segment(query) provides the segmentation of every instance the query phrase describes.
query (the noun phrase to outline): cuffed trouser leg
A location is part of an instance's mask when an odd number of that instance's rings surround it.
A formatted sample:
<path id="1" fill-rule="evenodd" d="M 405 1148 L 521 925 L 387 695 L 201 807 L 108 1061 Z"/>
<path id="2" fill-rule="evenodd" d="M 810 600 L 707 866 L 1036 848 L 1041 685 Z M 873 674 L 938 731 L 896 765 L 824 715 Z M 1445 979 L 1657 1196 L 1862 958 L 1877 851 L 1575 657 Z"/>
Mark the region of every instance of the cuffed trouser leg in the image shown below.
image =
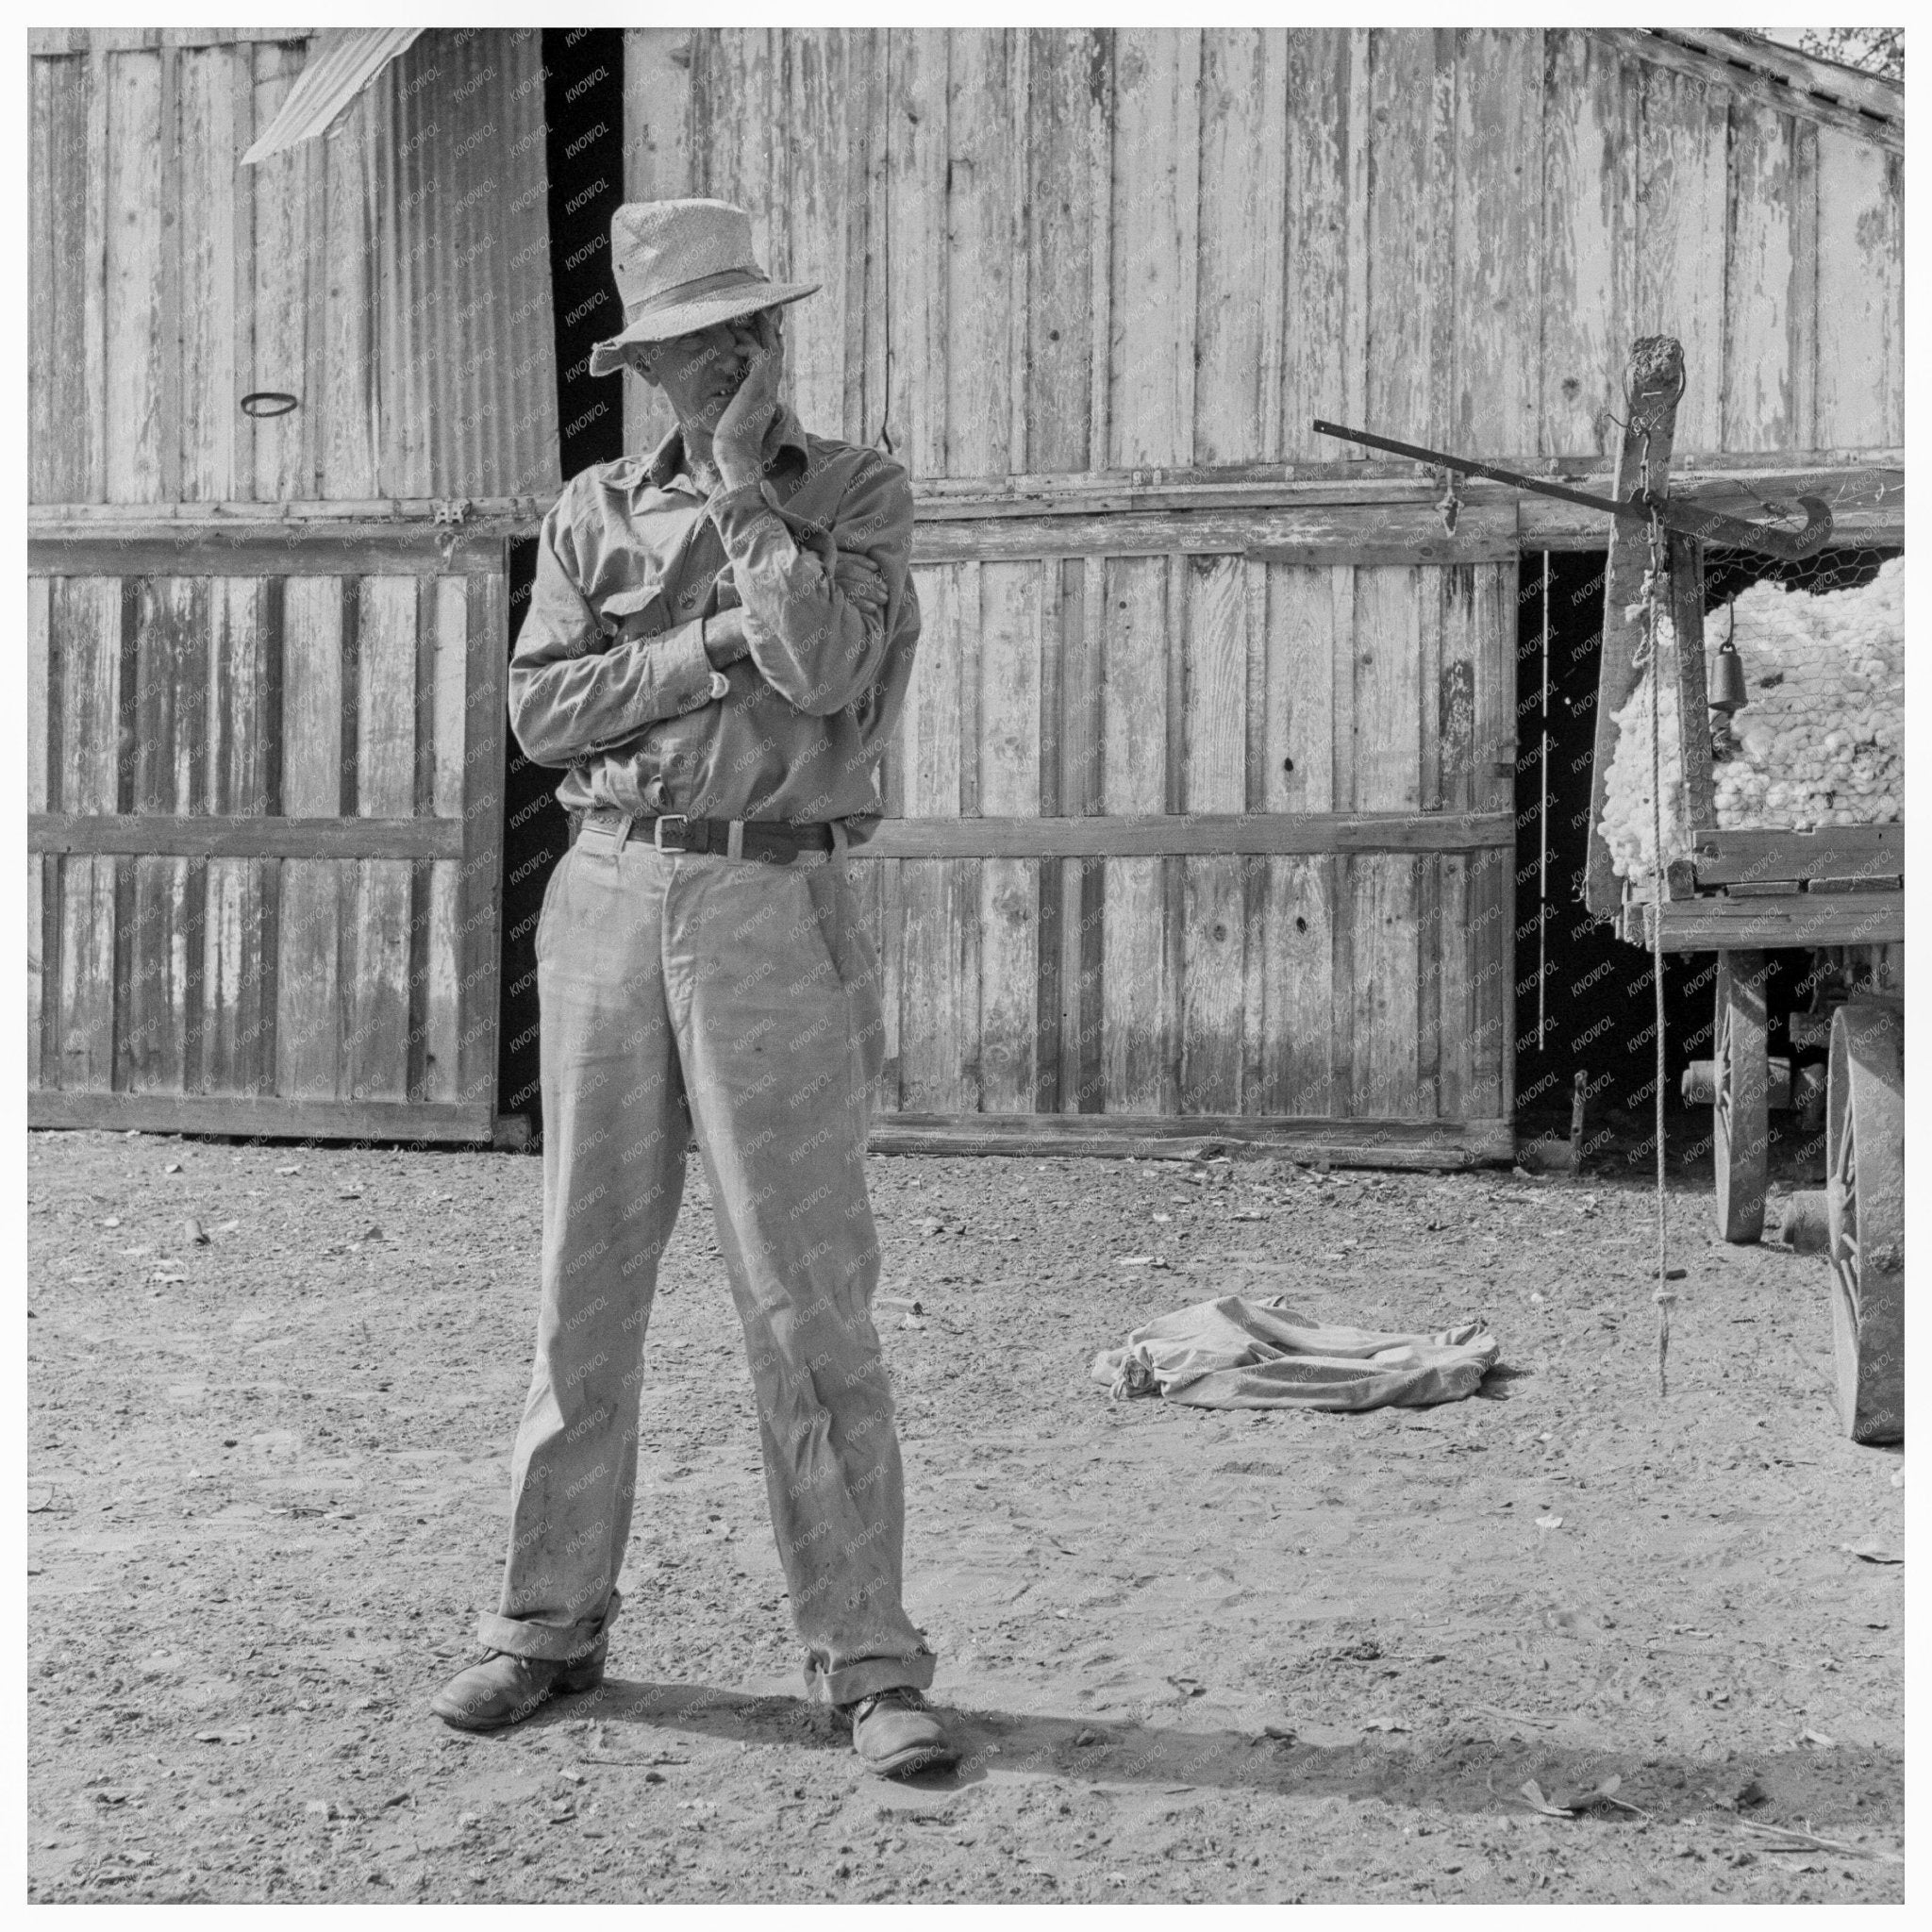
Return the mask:
<path id="1" fill-rule="evenodd" d="M 556 1660 L 582 1654 L 609 1624 L 630 1528 L 636 1468 L 641 1351 L 660 1257 L 681 1201 L 686 1130 L 680 1072 L 659 970 L 663 901 L 661 862 L 640 851 L 617 855 L 589 837 L 563 858 L 548 888 L 538 934 L 545 1202 L 541 1308 L 533 1374 L 513 1455 L 509 1547 L 498 1613 L 481 1618 L 478 1635 L 487 1648 Z"/>
<path id="2" fill-rule="evenodd" d="M 729 1280 L 744 1330 L 758 1400 L 771 1513 L 812 1690 L 838 1704 L 895 1685 L 928 1686 L 935 1661 L 903 1608 L 904 1494 L 891 1394 L 870 1309 L 880 1257 L 865 1188 L 864 1153 L 870 1091 L 880 1062 L 876 972 L 841 863 L 785 867 L 683 859 L 666 901 L 665 981 Z"/>

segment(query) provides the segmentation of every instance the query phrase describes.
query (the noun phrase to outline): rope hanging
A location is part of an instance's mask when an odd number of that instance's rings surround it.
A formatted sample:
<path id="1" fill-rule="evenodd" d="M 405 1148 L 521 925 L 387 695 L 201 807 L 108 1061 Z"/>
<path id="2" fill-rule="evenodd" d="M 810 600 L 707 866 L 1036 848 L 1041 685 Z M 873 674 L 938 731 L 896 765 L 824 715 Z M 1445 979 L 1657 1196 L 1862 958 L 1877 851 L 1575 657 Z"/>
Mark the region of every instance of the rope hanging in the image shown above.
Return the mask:
<path id="1" fill-rule="evenodd" d="M 1669 578 L 1663 525 L 1654 507 L 1648 521 L 1648 568 L 1643 583 L 1643 633 L 1633 658 L 1633 669 L 1648 672 L 1652 684 L 1650 747 L 1653 830 L 1651 944 L 1654 1000 L 1657 1280 L 1652 1298 L 1657 1309 L 1657 1369 L 1660 1397 L 1668 1397 L 1667 1363 L 1670 1336 L 1670 1310 L 1677 1296 L 1668 1284 L 1665 1126 L 1666 1046 L 1661 906 L 1665 865 L 1662 793 L 1661 722 L 1664 668 L 1660 617 Z M 1642 460 L 1644 489 L 1649 491 L 1649 453 L 1646 434 Z M 1690 727 L 1680 719 L 1680 731 Z"/>

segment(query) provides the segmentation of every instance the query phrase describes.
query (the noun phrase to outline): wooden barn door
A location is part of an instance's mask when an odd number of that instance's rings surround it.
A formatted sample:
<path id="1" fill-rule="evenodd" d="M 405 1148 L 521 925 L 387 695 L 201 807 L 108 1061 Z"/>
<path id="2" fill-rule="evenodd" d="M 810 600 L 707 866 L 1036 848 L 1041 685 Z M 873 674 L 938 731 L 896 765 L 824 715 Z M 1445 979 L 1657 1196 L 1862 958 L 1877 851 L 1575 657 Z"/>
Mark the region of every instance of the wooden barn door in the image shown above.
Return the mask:
<path id="1" fill-rule="evenodd" d="M 924 628 L 901 734 L 885 765 L 887 821 L 868 849 L 888 1028 L 881 1144 L 1063 1145 L 1174 1134 L 1254 1133 L 1357 1159 L 1422 1165 L 1508 1157 L 1511 1142 L 1515 568 L 1511 512 L 1467 511 L 1455 542 L 1422 535 L 1423 512 L 1338 514 L 1257 510 L 1203 520 L 1163 514 L 926 523 L 918 541 Z"/>
<path id="2" fill-rule="evenodd" d="M 491 1137 L 497 1058 L 497 916 L 507 633 L 503 543 L 473 539 L 448 555 L 422 527 L 301 541 L 235 532 L 35 540 L 29 555 L 29 1124 L 461 1141 Z"/>

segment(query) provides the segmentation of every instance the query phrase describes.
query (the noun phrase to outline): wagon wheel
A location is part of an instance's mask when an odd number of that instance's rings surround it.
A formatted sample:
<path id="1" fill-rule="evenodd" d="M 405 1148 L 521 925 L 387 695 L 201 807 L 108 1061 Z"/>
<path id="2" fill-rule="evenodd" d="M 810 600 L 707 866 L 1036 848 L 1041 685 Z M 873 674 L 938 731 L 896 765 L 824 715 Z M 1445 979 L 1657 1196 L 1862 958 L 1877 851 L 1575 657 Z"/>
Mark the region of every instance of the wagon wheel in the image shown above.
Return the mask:
<path id="1" fill-rule="evenodd" d="M 1738 1244 L 1758 1241 L 1763 1224 L 1768 1147 L 1768 1072 L 1764 959 L 1761 951 L 1720 952 L 1716 983 L 1713 1141 L 1715 1171 L 1715 1220 L 1720 1238 Z"/>
<path id="2" fill-rule="evenodd" d="M 1839 1412 L 1842 1428 L 1855 1441 L 1865 1444 L 1899 1441 L 1903 1436 L 1904 1155 L 1902 1014 L 1896 1008 L 1873 1002 L 1853 1002 L 1840 1008 L 1832 1023 L 1827 1106 L 1827 1206 Z"/>

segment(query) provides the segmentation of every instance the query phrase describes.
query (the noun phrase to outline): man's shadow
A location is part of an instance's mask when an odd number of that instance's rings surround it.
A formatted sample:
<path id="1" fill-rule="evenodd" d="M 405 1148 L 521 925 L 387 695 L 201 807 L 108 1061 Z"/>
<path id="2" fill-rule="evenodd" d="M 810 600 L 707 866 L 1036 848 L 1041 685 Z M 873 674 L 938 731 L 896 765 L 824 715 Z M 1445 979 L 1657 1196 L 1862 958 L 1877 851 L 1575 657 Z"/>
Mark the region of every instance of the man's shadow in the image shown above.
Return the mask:
<path id="1" fill-rule="evenodd" d="M 1518 1735 L 1498 1739 L 1452 1724 L 1428 1740 L 1367 1736 L 1344 1744 L 1228 1730 L 1183 1731 L 1140 1721 L 1018 1714 L 934 1704 L 963 1756 L 956 1766 L 894 1782 L 938 1797 L 985 1781 L 991 1772 L 1071 1779 L 1097 1786 L 1141 1784 L 1158 1788 L 1213 1788 L 1278 1794 L 1366 1797 L 1459 1813 L 1530 1812 L 1520 1788 L 1533 1778 L 1548 1799 L 1581 1802 L 1613 1776 L 1626 1809 L 1603 1802 L 1582 1806 L 1592 1819 L 1624 1826 L 1715 1808 L 1763 1822 L 1852 1818 L 1859 1787 L 1879 1786 L 1902 1806 L 1903 1762 L 1895 1751 L 1850 1746 L 1765 1751 L 1729 1760 L 1631 1753 Z M 608 1678 L 598 1690 L 556 1700 L 516 1731 L 525 1734 L 589 1719 L 608 1726 L 599 1761 L 650 1765 L 675 1735 L 849 1754 L 850 1730 L 828 1707 L 798 1697 Z"/>

